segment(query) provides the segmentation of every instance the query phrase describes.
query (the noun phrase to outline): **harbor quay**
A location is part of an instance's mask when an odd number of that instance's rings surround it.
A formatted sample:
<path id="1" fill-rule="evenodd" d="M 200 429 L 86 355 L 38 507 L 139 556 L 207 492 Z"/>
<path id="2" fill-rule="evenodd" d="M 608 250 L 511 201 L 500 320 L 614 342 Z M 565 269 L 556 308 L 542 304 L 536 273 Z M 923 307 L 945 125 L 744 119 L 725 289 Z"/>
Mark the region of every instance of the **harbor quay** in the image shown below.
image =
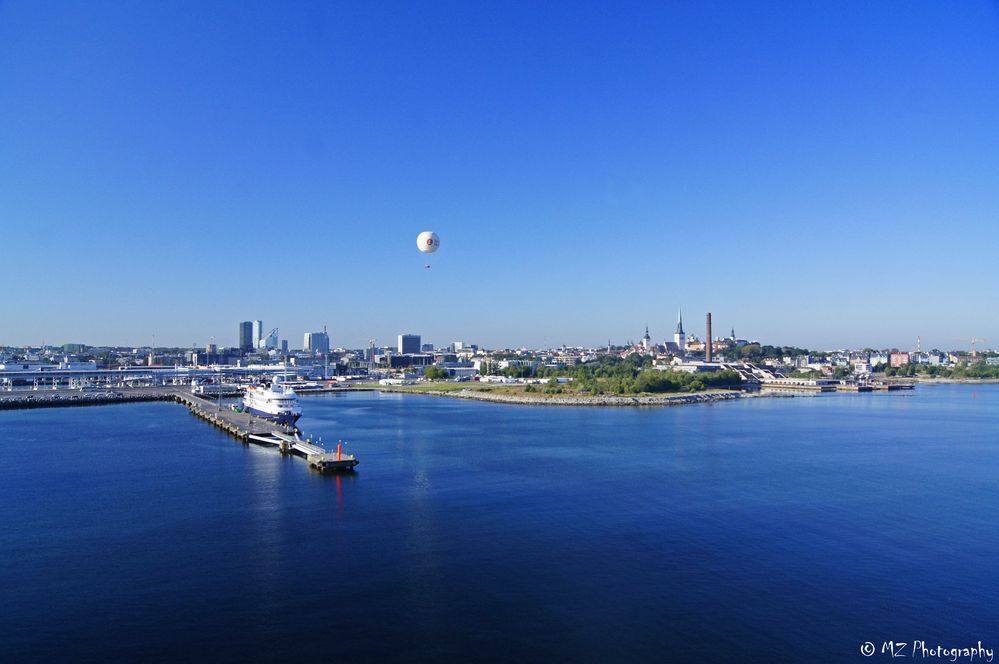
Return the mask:
<path id="1" fill-rule="evenodd" d="M 58 387 L 54 389 L 48 387 L 35 389 L 16 389 L 8 391 L 0 391 L 0 410 L 46 407 L 82 406 L 145 401 L 174 401 L 179 393 L 190 392 L 191 388 L 185 384 L 169 384 L 167 385 L 111 386 L 85 390 Z M 243 394 L 243 387 L 236 385 L 225 387 L 221 392 L 213 391 L 211 397 L 233 398 Z M 299 391 L 299 394 L 318 393 L 341 391 L 345 388 L 318 387 L 313 389 Z"/>
<path id="2" fill-rule="evenodd" d="M 354 455 L 343 454 L 341 450 L 328 451 L 310 437 L 302 437 L 301 432 L 294 426 L 280 424 L 244 411 L 239 412 L 218 400 L 205 398 L 192 394 L 188 386 L 136 386 L 85 392 L 75 389 L 53 389 L 0 392 L 0 410 L 105 405 L 120 403 L 158 401 L 173 401 L 187 406 L 192 414 L 229 434 L 242 442 L 275 447 L 283 454 L 293 454 L 305 458 L 311 467 L 323 472 L 352 471 L 359 462 Z M 217 393 L 212 397 L 233 397 L 242 394 L 242 389 L 235 388 Z"/>
<path id="3" fill-rule="evenodd" d="M 241 412 L 222 407 L 218 402 L 208 400 L 181 390 L 174 390 L 173 400 L 188 406 L 191 413 L 230 434 L 242 442 L 277 447 L 282 454 L 293 454 L 304 457 L 312 467 L 322 472 L 351 471 L 359 464 L 354 455 L 344 455 L 339 447 L 335 452 L 328 451 L 309 437 L 303 439 L 295 425 L 283 425 L 245 411 Z"/>

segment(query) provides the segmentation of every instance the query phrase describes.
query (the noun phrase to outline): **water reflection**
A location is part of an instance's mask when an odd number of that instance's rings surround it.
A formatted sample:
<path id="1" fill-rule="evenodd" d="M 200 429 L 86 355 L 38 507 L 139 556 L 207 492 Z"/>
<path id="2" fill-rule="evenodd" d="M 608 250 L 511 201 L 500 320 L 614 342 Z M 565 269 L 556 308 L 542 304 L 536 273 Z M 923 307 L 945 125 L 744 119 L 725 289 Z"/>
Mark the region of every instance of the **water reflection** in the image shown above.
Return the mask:
<path id="1" fill-rule="evenodd" d="M 250 507 L 250 533 L 251 541 L 247 543 L 257 553 L 251 559 L 251 575 L 255 586 L 262 592 L 275 592 L 279 586 L 283 563 L 288 555 L 283 517 L 286 506 L 282 505 L 281 494 L 282 478 L 288 470 L 287 461 L 295 461 L 281 455 L 276 449 L 245 443 L 247 466 L 254 489 L 245 495 Z"/>

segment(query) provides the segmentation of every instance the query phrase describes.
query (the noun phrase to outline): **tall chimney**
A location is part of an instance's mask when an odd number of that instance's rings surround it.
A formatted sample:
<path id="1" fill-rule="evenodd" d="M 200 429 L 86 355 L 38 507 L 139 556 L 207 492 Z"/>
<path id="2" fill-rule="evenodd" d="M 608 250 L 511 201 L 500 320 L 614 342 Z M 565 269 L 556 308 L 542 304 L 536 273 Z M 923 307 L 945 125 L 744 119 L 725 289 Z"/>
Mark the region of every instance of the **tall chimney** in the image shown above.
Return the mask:
<path id="1" fill-rule="evenodd" d="M 707 336 L 705 350 L 705 358 L 706 362 L 712 362 L 712 323 L 711 314 L 709 311 L 706 316 Z"/>

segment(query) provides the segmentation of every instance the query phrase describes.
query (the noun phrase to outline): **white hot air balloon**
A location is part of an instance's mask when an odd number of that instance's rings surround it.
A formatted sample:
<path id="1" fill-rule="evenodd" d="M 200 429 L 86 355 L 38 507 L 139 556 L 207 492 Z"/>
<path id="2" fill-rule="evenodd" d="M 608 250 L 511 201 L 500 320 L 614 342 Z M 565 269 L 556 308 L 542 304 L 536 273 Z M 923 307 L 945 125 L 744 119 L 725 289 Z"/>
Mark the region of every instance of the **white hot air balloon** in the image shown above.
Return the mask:
<path id="1" fill-rule="evenodd" d="M 440 240 L 437 234 L 431 231 L 424 231 L 419 234 L 416 241 L 418 249 L 423 253 L 428 254 L 436 252 L 440 245 Z M 424 266 L 430 269 L 430 264 L 429 263 Z"/>
<path id="2" fill-rule="evenodd" d="M 438 235 L 431 231 L 424 231 L 419 234 L 417 238 L 417 246 L 422 253 L 435 253 L 439 247 L 440 241 Z"/>

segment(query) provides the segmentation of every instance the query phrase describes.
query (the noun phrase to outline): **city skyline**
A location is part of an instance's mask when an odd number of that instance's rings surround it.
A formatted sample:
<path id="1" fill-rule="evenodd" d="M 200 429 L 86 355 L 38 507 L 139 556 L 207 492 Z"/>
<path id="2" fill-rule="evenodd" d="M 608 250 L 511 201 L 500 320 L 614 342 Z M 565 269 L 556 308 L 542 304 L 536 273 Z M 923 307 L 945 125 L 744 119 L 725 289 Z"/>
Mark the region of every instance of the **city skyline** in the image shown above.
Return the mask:
<path id="1" fill-rule="evenodd" d="M 399 348 L 403 337 L 414 337 L 418 343 L 431 343 L 436 350 L 454 343 L 474 344 L 485 349 L 521 348 L 536 349 L 566 347 L 603 348 L 609 343 L 616 347 L 639 345 L 643 336 L 640 332 L 595 343 L 545 343 L 536 345 L 524 344 L 483 344 L 473 336 L 438 335 L 435 340 L 428 341 L 428 335 L 410 332 L 365 337 L 352 344 L 340 340 L 324 326 L 322 331 L 285 332 L 276 337 L 277 346 L 259 347 L 259 351 L 280 350 L 282 343 L 286 343 L 291 350 L 310 350 L 310 338 L 319 335 L 325 337 L 326 348 L 365 349 L 373 339 L 379 348 Z M 977 352 L 991 351 L 996 345 L 986 338 L 975 337 L 951 339 L 952 343 L 938 344 L 920 335 L 913 338 L 910 343 L 883 344 L 867 343 L 815 346 L 793 341 L 760 338 L 751 334 L 741 334 L 733 325 L 719 326 L 714 321 L 712 339 L 727 339 L 732 335 L 741 340 L 776 346 L 792 346 L 817 351 L 871 348 L 880 350 L 895 349 L 902 351 L 916 350 L 965 351 L 972 350 L 972 341 L 977 342 Z M 106 343 L 80 339 L 61 341 L 44 340 L 19 344 L 6 343 L 0 338 L 0 347 L 59 347 L 65 345 L 81 344 L 92 347 L 150 348 L 154 343 L 156 348 L 202 349 L 209 345 L 236 350 L 245 350 L 241 337 L 243 326 L 262 321 L 240 321 L 230 343 L 225 341 L 226 335 L 214 335 L 203 341 L 176 344 L 151 338 L 149 343 Z M 683 324 L 686 341 L 707 339 L 706 320 L 694 321 L 688 316 Z M 647 324 L 644 329 L 654 344 L 673 342 L 676 337 L 676 320 L 667 332 L 661 334 Z M 300 349 L 296 340 L 305 336 Z M 253 353 L 258 350 L 254 344 Z"/>
<path id="2" fill-rule="evenodd" d="M 968 349 L 971 337 L 999 340 L 999 317 L 988 286 L 999 281 L 999 267 L 975 249 L 996 244 L 999 90 L 999 12 L 993 3 L 919 4 L 626 6 L 610 13 L 602 3 L 578 3 L 569 17 L 557 7 L 417 6 L 362 7 L 237 5 L 131 6 L 7 2 L 0 5 L 0 203 L 6 248 L 0 275 L 8 284 L 0 344 L 76 343 L 179 346 L 235 345 L 235 321 L 262 320 L 291 342 L 327 324 L 332 345 L 362 348 L 372 336 L 386 345 L 407 329 L 437 344 L 463 338 L 488 347 L 594 346 L 640 338 L 646 323 L 657 340 L 671 337 L 677 305 L 689 313 L 688 333 L 704 336 L 699 319 L 710 309 L 717 326 L 769 343 L 814 348 L 923 346 Z M 424 229 L 438 232 L 442 244 L 427 270 L 413 240 Z"/>

